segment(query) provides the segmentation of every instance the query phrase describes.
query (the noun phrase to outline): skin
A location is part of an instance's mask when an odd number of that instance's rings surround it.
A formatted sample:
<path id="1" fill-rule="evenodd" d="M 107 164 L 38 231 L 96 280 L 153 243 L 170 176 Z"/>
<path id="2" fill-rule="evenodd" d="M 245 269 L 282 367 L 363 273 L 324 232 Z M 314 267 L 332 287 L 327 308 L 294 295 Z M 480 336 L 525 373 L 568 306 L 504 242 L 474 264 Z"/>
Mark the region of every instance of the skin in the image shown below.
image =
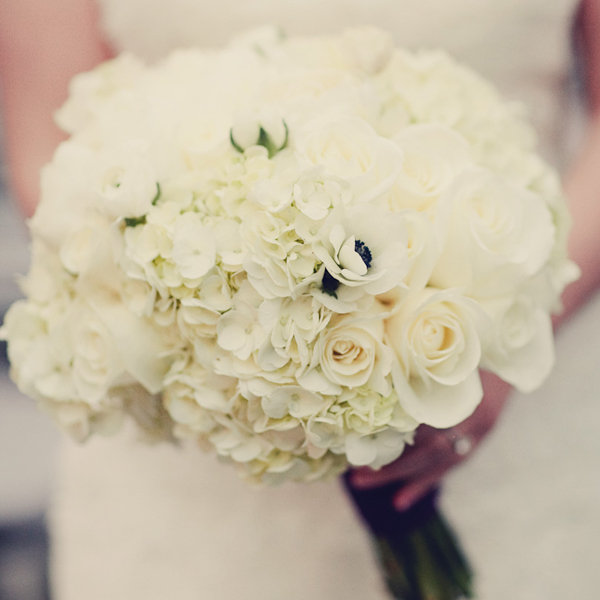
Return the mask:
<path id="1" fill-rule="evenodd" d="M 3 106 L 6 148 L 10 179 L 15 195 L 27 216 L 35 210 L 39 193 L 38 175 L 41 167 L 47 162 L 63 136 L 54 124 L 51 115 L 67 98 L 68 82 L 74 74 L 89 69 L 111 55 L 99 32 L 95 4 L 90 0 L 0 0 L 0 89 Z M 600 0 L 583 0 L 578 14 L 580 47 L 584 58 L 590 116 L 586 139 L 565 178 L 565 187 L 570 203 L 574 223 L 570 243 L 570 255 L 582 268 L 582 278 L 568 288 L 564 296 L 565 312 L 555 320 L 557 326 L 578 308 L 598 285 L 600 277 L 600 238 L 597 234 L 600 212 L 597 195 L 600 188 L 600 138 Z M 492 375 L 483 372 L 484 400 L 470 418 L 450 430 L 441 431 L 423 426 L 418 431 L 415 444 L 396 461 L 381 470 L 358 469 L 353 472 L 353 483 L 358 487 L 372 487 L 393 481 L 404 482 L 394 499 L 398 509 L 406 508 L 439 483 L 446 472 L 466 458 L 453 452 L 455 438 L 466 435 L 473 441 L 472 452 L 494 426 L 510 393 L 510 386 Z"/>
<path id="2" fill-rule="evenodd" d="M 49 161 L 55 148 L 64 136 L 53 122 L 52 115 L 67 98 L 68 83 L 74 74 L 90 69 L 109 56 L 109 51 L 99 34 L 95 4 L 89 0 L 1 0 L 0 5 L 0 90 L 4 116 L 4 131 L 10 183 L 25 214 L 31 216 L 37 204 L 39 193 L 39 174 L 41 167 Z"/>

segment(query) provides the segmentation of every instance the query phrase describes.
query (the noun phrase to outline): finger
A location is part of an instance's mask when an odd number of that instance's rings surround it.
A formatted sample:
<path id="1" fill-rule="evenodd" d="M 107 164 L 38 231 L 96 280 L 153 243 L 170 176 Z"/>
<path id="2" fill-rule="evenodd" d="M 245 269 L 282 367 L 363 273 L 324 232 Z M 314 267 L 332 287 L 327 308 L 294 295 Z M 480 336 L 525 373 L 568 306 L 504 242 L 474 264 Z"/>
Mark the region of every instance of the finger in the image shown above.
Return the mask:
<path id="1" fill-rule="evenodd" d="M 408 509 L 429 492 L 439 485 L 440 481 L 451 467 L 449 466 L 440 468 L 405 484 L 394 496 L 394 505 L 397 510 L 403 511 Z"/>
<path id="2" fill-rule="evenodd" d="M 352 484 L 359 488 L 383 485 L 395 481 L 409 478 L 413 476 L 423 469 L 428 463 L 432 462 L 431 457 L 432 451 L 430 447 L 425 449 L 420 449 L 413 453 L 404 455 L 398 460 L 391 464 L 386 466 L 379 470 L 374 470 L 368 467 L 355 470 L 351 477 Z"/>
<path id="3" fill-rule="evenodd" d="M 410 448 L 395 462 L 382 468 L 381 470 L 375 471 L 369 468 L 363 468 L 355 470 L 351 477 L 352 484 L 358 488 L 370 487 L 387 484 L 398 480 L 409 479 L 422 472 L 434 470 L 443 465 L 451 466 L 458 460 L 449 443 L 446 435 L 436 431 L 436 435 L 430 435 L 428 440 L 418 442 L 416 446 Z"/>

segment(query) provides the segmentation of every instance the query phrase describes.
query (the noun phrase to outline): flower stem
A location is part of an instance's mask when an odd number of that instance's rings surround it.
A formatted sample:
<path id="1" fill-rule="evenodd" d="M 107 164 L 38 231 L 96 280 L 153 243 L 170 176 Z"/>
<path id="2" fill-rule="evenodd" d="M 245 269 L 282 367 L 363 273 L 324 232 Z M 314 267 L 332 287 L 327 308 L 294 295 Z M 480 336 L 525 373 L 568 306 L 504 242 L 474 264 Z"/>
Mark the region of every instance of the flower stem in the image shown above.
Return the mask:
<path id="1" fill-rule="evenodd" d="M 437 508 L 437 490 L 427 495 L 406 511 L 399 512 L 394 508 L 393 498 L 399 487 L 398 483 L 367 490 L 355 490 L 346 474 L 344 481 L 355 506 L 371 533 L 376 552 L 382 568 L 384 577 L 393 598 L 397 600 L 454 600 L 473 597 L 471 569 L 455 535 Z"/>

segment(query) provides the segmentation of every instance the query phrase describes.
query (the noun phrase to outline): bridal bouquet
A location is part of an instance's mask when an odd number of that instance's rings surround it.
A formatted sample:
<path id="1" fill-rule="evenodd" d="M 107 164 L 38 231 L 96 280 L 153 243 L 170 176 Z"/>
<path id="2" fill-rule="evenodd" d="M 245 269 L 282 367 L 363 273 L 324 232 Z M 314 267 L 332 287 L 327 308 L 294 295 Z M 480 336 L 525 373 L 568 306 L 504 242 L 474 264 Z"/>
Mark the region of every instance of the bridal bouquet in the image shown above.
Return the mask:
<path id="1" fill-rule="evenodd" d="M 445 429 L 467 418 L 482 399 L 479 368 L 494 372 L 523 391 L 540 385 L 554 362 L 550 315 L 574 269 L 565 252 L 568 216 L 557 178 L 535 152 L 533 135 L 516 106 L 503 101 L 489 84 L 439 51 L 411 53 L 395 48 L 385 32 L 360 28 L 337 37 L 285 39 L 271 30 L 252 32 L 221 51 L 182 50 L 151 67 L 126 54 L 74 79 L 70 98 L 56 117 L 69 136 L 43 172 L 41 203 L 31 222 L 32 266 L 22 285 L 27 298 L 12 306 L 3 325 L 15 381 L 77 439 L 115 430 L 124 416 L 133 417 L 151 438 L 196 441 L 239 467 L 248 478 L 261 481 L 312 480 L 340 473 L 350 465 L 382 466 L 396 459 L 421 423 Z"/>

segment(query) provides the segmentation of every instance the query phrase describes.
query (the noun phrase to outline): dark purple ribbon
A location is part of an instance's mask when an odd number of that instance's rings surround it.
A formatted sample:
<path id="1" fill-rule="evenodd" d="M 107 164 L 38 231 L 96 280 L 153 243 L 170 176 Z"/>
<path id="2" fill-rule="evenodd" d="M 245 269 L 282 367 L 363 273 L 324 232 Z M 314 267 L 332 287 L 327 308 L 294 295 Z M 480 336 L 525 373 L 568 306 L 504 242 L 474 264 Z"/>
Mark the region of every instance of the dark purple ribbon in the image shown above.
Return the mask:
<path id="1" fill-rule="evenodd" d="M 394 537 L 404 535 L 414 529 L 420 528 L 435 514 L 439 490 L 435 489 L 422 498 L 409 508 L 401 511 L 395 508 L 393 500 L 395 495 L 402 487 L 402 482 L 395 482 L 369 489 L 358 489 L 351 484 L 351 470 L 344 474 L 343 479 L 346 489 L 363 521 L 375 536 Z"/>

